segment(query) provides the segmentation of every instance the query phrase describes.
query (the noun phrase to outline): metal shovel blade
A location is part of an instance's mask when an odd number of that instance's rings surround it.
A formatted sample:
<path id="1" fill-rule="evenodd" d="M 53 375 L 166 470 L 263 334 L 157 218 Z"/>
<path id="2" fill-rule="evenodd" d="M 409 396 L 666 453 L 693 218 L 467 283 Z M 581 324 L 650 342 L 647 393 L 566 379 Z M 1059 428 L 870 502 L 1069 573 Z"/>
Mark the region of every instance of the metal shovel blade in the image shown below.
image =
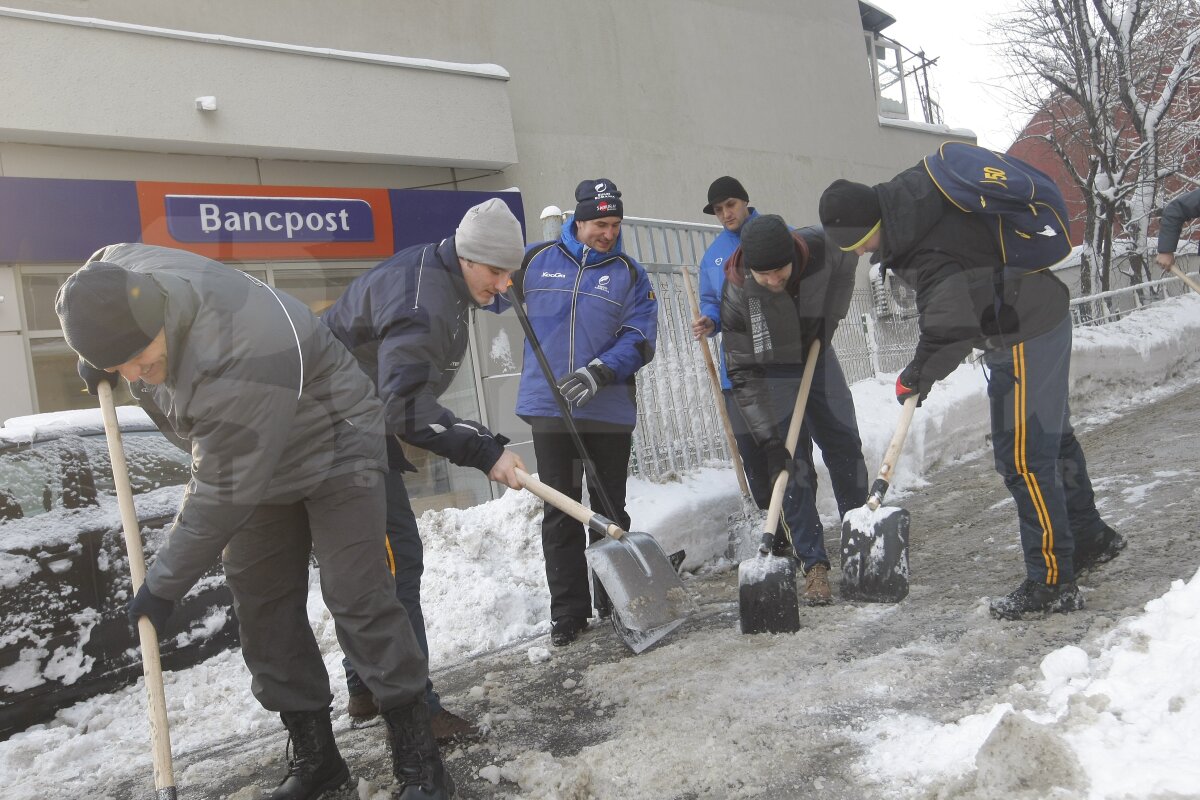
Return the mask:
<path id="1" fill-rule="evenodd" d="M 864 506 L 847 513 L 844 519 L 841 537 L 842 578 L 840 584 L 840 595 L 845 599 L 872 602 L 898 602 L 908 595 L 909 587 L 909 569 L 908 552 L 910 517 L 908 510 L 896 507 L 882 506 L 873 511 Z"/>
<path id="2" fill-rule="evenodd" d="M 627 532 L 619 539 L 607 538 L 597 541 L 586 548 L 585 555 L 590 568 L 597 576 L 607 592 L 614 609 L 618 611 L 624 628 L 644 634 L 671 625 L 659 638 L 696 610 L 695 603 L 688 594 L 665 552 L 651 535 L 639 532 Z"/>
<path id="3" fill-rule="evenodd" d="M 760 554 L 740 562 L 738 571 L 740 628 L 743 634 L 771 633 L 794 633 L 800 629 L 799 608 L 797 593 L 796 567 L 791 558 L 766 554 Z"/>
<path id="4" fill-rule="evenodd" d="M 684 620 L 679 619 L 660 627 L 643 631 L 631 629 L 625 626 L 619 613 L 615 609 L 612 614 L 612 623 L 615 631 L 630 650 L 635 654 L 640 654 L 678 627 L 683 624 Z"/>

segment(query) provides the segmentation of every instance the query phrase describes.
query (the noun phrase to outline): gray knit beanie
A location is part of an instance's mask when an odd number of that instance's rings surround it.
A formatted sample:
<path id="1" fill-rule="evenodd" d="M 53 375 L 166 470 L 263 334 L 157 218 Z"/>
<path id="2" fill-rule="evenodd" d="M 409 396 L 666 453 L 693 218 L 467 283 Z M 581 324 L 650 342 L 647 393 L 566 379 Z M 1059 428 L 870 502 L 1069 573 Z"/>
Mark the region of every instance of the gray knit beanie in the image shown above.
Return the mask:
<path id="1" fill-rule="evenodd" d="M 467 210 L 455 233 L 455 246 L 457 255 L 470 261 L 507 270 L 517 270 L 521 265 L 524 254 L 524 240 L 520 224 L 507 205 L 499 198 L 491 198 Z"/>

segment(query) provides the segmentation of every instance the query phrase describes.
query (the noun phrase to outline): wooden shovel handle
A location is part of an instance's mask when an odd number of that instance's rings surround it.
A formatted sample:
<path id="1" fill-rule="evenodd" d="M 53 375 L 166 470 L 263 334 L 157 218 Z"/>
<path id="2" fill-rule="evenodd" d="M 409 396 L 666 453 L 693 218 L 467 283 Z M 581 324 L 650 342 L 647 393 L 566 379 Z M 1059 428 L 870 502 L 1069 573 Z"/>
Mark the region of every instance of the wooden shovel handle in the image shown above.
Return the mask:
<path id="1" fill-rule="evenodd" d="M 867 505 L 872 511 L 878 508 L 882 500 L 882 495 L 890 484 L 899 455 L 905 440 L 916 408 L 920 398 L 917 394 L 913 394 L 905 400 L 895 433 L 885 452 L 883 462 L 877 475 L 876 485 L 868 499 Z M 875 490 L 882 481 L 882 491 Z"/>
<path id="2" fill-rule="evenodd" d="M 742 462 L 726 407 L 716 366 L 707 342 L 702 339 L 698 341 L 702 351 L 715 401 L 726 437 L 738 482 L 743 496 L 750 497 L 750 492 L 745 475 Z M 693 286 L 688 269 L 685 265 L 682 269 L 686 292 L 695 320 L 701 316 L 696 293 Z"/>
<path id="3" fill-rule="evenodd" d="M 813 341 L 807 355 L 800 387 L 798 392 L 786 437 L 785 445 L 790 454 L 794 457 L 801 427 L 821 345 L 819 338 Z M 770 503 L 764 524 L 762 544 L 760 546 L 760 553 L 770 552 L 769 539 L 774 537 L 781 511 L 789 474 L 785 470 L 777 477 L 773 487 Z"/>
<path id="4" fill-rule="evenodd" d="M 533 477 L 519 468 L 514 471 L 524 487 L 544 501 L 589 527 L 593 531 L 619 540 L 627 533 L 612 521 L 592 511 L 585 506 Z"/>
<path id="5" fill-rule="evenodd" d="M 1169 270 L 1171 272 L 1181 279 L 1196 292 L 1200 294 L 1200 283 L 1193 279 L 1180 269 L 1177 264 L 1172 264 Z"/>
<path id="6" fill-rule="evenodd" d="M 144 674 L 148 697 L 148 712 L 152 746 L 155 785 L 159 800 L 174 800 L 175 791 L 169 730 L 157 632 L 150 620 L 143 616 L 138 624 Z M 106 381 L 101 381 L 97 388 L 131 573 L 132 589 L 135 594 L 144 582 L 146 572 L 139 523 L 135 510 L 118 420 L 110 386 Z"/>

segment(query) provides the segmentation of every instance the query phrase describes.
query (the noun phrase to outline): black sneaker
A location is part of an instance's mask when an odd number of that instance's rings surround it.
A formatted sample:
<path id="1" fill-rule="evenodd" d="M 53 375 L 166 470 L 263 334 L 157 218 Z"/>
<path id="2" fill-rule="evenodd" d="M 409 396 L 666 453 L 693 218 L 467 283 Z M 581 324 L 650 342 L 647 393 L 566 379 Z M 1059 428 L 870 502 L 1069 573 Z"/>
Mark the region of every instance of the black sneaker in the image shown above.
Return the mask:
<path id="1" fill-rule="evenodd" d="M 551 641 L 554 646 L 559 647 L 571 644 L 587 626 L 587 619 L 571 616 L 564 616 L 552 621 L 551 636 Z"/>
<path id="2" fill-rule="evenodd" d="M 1120 533 L 1105 525 L 1093 542 L 1076 549 L 1074 557 L 1074 569 L 1077 578 L 1081 573 L 1115 559 L 1127 545 L 1127 540 Z"/>
<path id="3" fill-rule="evenodd" d="M 996 619 L 1013 620 L 1021 619 L 1028 615 L 1044 616 L 1050 613 L 1067 613 L 1079 610 L 1085 606 L 1075 582 L 1067 582 L 1056 585 L 1048 585 L 1025 579 L 1017 589 L 1003 597 L 992 600 L 990 604 L 990 615 Z"/>

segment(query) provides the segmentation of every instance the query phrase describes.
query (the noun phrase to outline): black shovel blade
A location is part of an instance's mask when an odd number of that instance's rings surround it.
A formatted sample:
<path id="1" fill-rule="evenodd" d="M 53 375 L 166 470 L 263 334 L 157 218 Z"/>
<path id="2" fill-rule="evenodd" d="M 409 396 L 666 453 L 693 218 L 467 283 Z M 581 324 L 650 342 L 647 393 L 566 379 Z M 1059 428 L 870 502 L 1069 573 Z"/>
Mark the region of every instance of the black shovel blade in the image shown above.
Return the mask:
<path id="1" fill-rule="evenodd" d="M 910 515 L 906 509 L 884 506 L 872 511 L 865 506 L 847 513 L 842 526 L 841 543 L 842 578 L 840 584 L 840 597 L 849 600 L 896 603 L 908 595 L 909 588 L 909 565 L 908 554 Z"/>
<path id="2" fill-rule="evenodd" d="M 739 608 L 741 632 L 745 634 L 768 633 L 794 633 L 800 629 L 799 610 L 797 591 L 796 567 L 792 558 L 760 554 L 739 563 Z"/>

